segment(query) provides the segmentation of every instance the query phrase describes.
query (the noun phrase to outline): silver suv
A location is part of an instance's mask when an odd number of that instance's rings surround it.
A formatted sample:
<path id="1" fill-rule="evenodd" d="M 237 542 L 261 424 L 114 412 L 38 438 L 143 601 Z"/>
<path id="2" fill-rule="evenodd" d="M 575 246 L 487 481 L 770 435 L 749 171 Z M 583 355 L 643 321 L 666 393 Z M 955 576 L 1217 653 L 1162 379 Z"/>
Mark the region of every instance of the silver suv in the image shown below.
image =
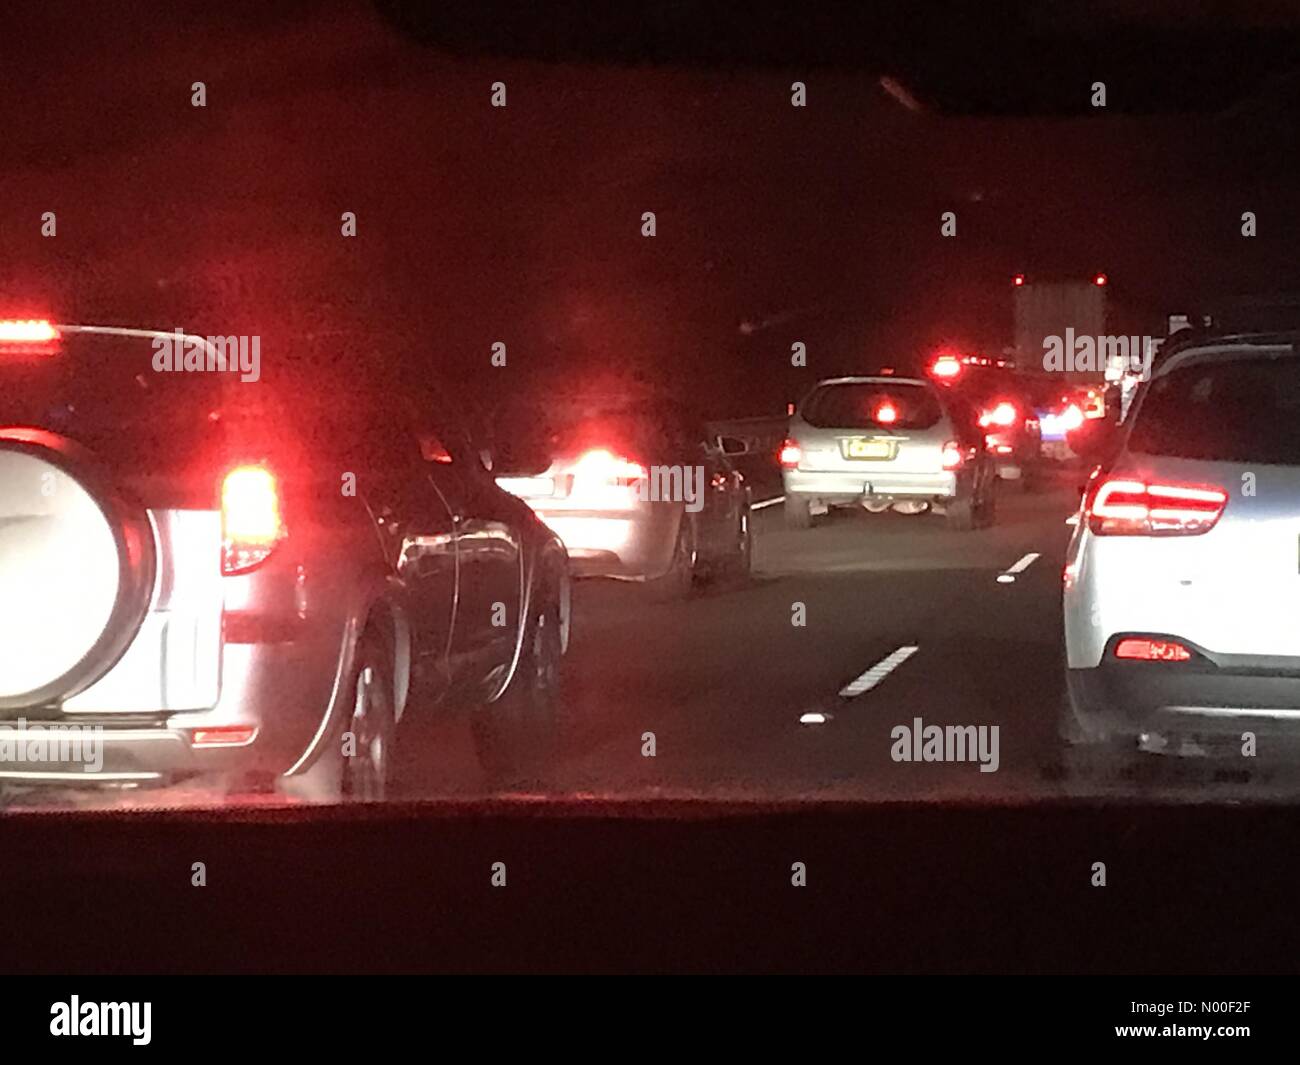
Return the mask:
<path id="1" fill-rule="evenodd" d="M 154 368 L 159 345 L 175 334 L 99 327 L 0 324 L 0 782 L 13 784 L 147 784 L 198 776 L 233 791 L 273 789 L 312 798 L 380 798 L 389 786 L 393 747 L 404 711 L 455 697 L 475 706 L 474 728 L 485 762 L 507 768 L 545 748 L 556 711 L 560 659 L 567 645 L 569 594 L 564 548 L 523 504 L 496 488 L 483 466 L 457 446 L 351 397 L 315 408 L 301 391 L 288 398 L 212 365 L 189 372 Z M 187 338 L 201 364 L 213 352 L 203 338 Z"/>
<path id="2" fill-rule="evenodd" d="M 1069 700 L 1064 724 L 1068 739 L 1087 750 L 1211 753 L 1220 746 L 1239 754 L 1245 732 L 1259 737 L 1261 755 L 1278 740 L 1300 740 L 1300 455 L 1300 361 L 1294 336 L 1258 336 L 1199 342 L 1164 359 L 1138 393 L 1127 420 L 1095 457 L 1099 460 L 1084 497 L 1064 569 L 1064 622 Z"/>
<path id="3" fill-rule="evenodd" d="M 976 413 L 959 397 L 943 395 L 927 381 L 883 375 L 822 380 L 801 403 L 789 426 L 789 435 L 780 452 L 787 524 L 794 528 L 809 528 L 815 514 L 834 506 L 860 507 L 874 513 L 889 509 L 915 515 L 929 511 L 945 514 L 950 527 L 963 531 L 994 523 L 996 468 L 986 448 Z"/>

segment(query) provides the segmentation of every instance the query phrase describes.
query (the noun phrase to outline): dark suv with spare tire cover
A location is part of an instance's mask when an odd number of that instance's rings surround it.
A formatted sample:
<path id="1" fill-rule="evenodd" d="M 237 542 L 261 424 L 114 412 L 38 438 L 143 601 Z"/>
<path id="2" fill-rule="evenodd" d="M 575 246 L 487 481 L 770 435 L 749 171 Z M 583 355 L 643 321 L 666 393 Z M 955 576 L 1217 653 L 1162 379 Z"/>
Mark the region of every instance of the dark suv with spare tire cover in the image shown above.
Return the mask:
<path id="1" fill-rule="evenodd" d="M 0 786 L 146 784 L 197 778 L 233 791 L 273 789 L 308 798 L 381 798 L 388 790 L 399 721 L 457 699 L 471 705 L 483 758 L 495 768 L 514 769 L 546 750 L 558 708 L 558 681 L 569 628 L 569 587 L 564 546 L 519 501 L 498 489 L 475 455 L 410 404 L 311 398 L 246 379 L 215 355 L 210 338 L 183 338 L 199 356 L 191 370 L 159 369 L 158 352 L 180 333 L 43 324 L 14 343 L 0 330 L 0 723 Z"/>

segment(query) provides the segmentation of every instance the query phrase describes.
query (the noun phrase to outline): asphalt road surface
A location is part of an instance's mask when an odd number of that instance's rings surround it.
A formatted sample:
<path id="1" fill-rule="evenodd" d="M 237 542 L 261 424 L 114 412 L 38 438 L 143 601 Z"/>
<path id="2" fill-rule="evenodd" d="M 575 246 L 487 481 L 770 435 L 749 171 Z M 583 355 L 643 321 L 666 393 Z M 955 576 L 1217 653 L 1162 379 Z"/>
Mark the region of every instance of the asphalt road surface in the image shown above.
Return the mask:
<path id="1" fill-rule="evenodd" d="M 1047 492 L 1028 496 L 1009 486 L 1000 495 L 995 528 L 951 533 L 939 517 L 832 513 L 814 530 L 786 531 L 778 504 L 757 514 L 756 575 L 747 585 L 706 588 L 683 603 L 653 604 L 638 586 L 596 581 L 577 585 L 562 750 L 552 765 L 527 780 L 489 780 L 477 764 L 464 712 L 414 718 L 399 744 L 400 797 L 593 795 L 605 798 L 708 797 L 722 799 L 1015 800 L 1140 794 L 1180 801 L 1292 800 L 1300 787 L 1290 770 L 1258 766 L 1250 773 L 1203 760 L 1146 755 L 1134 770 L 1111 774 L 1065 754 L 1055 724 L 1062 697 L 1061 569 L 1077 494 L 1068 475 Z M 966 751 L 966 761 L 900 761 L 898 726 L 914 730 L 930 725 L 984 729 L 985 747 Z M 171 788 L 59 798 L 57 805 L 170 806 L 222 801 L 197 789 Z M 647 756 L 647 734 L 653 734 L 654 756 Z M 996 768 L 990 754 L 997 727 Z"/>
<path id="2" fill-rule="evenodd" d="M 540 780 L 492 784 L 476 770 L 466 728 L 444 722 L 421 755 L 427 760 L 408 781 L 417 795 L 517 792 L 640 798 L 707 796 L 723 799 L 1004 800 L 1137 794 L 1179 801 L 1295 800 L 1300 782 L 1277 766 L 1254 765 L 1248 774 L 1234 764 L 1148 755 L 1118 772 L 1070 754 L 1056 737 L 1062 686 L 1061 574 L 1079 475 L 1066 473 L 1046 493 L 1029 495 L 1004 485 L 993 529 L 951 533 L 939 517 L 833 513 L 808 532 L 785 530 L 779 504 L 758 513 L 754 580 L 745 586 L 708 588 L 682 604 L 654 604 L 634 585 L 584 581 L 575 593 L 575 631 L 568 663 L 568 724 L 564 754 Z M 901 761 L 894 756 L 899 725 L 915 731 L 917 718 L 925 725 L 982 727 L 998 736 L 996 771 L 980 771 L 987 758 L 961 762 Z M 654 757 L 644 754 L 646 733 L 654 733 Z M 794 625 L 796 604 L 803 604 L 803 626 Z"/>

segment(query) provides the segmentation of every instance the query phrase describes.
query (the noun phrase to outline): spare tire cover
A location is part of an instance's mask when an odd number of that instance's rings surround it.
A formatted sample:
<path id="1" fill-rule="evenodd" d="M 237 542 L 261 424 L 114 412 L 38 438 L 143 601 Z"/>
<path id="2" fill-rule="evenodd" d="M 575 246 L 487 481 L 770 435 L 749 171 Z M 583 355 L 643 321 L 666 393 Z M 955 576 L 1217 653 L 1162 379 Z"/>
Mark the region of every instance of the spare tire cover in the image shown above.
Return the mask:
<path id="1" fill-rule="evenodd" d="M 124 563 L 120 538 L 105 510 L 78 480 L 37 451 L 0 449 L 0 702 L 21 705 L 24 694 L 37 693 L 65 677 L 74 682 L 78 668 L 99 650 L 123 592 Z"/>

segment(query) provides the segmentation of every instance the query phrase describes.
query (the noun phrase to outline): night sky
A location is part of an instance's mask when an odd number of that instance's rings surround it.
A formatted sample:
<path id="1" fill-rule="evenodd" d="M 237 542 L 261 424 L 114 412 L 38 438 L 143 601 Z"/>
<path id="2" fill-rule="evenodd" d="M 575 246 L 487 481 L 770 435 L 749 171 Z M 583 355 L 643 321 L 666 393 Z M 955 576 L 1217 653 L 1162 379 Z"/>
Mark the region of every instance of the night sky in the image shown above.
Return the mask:
<path id="1" fill-rule="evenodd" d="M 962 118 L 910 112 L 883 92 L 873 71 L 579 65 L 454 56 L 403 37 L 364 3 L 300 4 L 274 8 L 114 8 L 56 2 L 10 18 L 0 48 L 0 115 L 7 143 L 0 157 L 0 315 L 31 313 L 72 320 L 262 335 L 264 372 L 359 396 L 362 365 L 398 389 L 436 373 L 487 400 L 599 380 L 649 379 L 689 395 L 714 416 L 778 412 L 819 376 L 889 362 L 906 365 L 943 340 L 995 349 L 1010 341 L 1011 276 L 1110 276 L 1116 295 L 1161 315 L 1245 293 L 1297 291 L 1296 82 L 1284 82 L 1225 117 Z M 1258 212 L 1259 237 L 1239 236 L 1241 211 Z M 792 342 L 808 345 L 808 369 L 789 367 Z M 957 212 L 958 237 L 940 237 L 940 213 Z M 808 107 L 790 106 L 790 83 L 807 82 Z M 488 365 L 493 341 L 508 344 L 507 368 Z M 340 236 L 341 212 L 357 212 L 358 237 Z M 40 236 L 40 214 L 57 212 L 58 237 Z M 207 83 L 207 108 L 190 106 L 191 82 Z M 640 236 L 642 211 L 657 213 L 657 237 Z M 492 82 L 506 83 L 508 107 L 490 107 Z"/>

